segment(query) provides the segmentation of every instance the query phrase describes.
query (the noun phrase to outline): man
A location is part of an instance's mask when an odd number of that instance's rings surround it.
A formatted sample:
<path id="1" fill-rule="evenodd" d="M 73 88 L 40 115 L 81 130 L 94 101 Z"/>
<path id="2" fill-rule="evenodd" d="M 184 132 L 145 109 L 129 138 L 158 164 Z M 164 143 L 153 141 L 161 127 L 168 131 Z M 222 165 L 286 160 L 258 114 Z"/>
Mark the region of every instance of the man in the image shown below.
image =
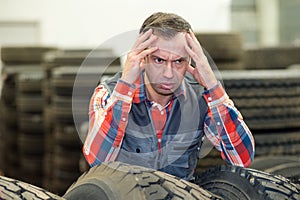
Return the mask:
<path id="1" fill-rule="evenodd" d="M 220 151 L 222 158 L 231 164 L 246 167 L 250 165 L 254 157 L 254 140 L 240 113 L 234 106 L 220 83 L 215 76 L 200 44 L 191 30 L 190 24 L 178 15 L 158 12 L 152 15 L 145 20 L 140 30 L 140 34 L 128 55 L 122 71 L 109 80 L 102 83 L 96 88 L 90 102 L 90 111 L 89 132 L 83 148 L 83 152 L 88 162 L 92 166 L 108 161 L 119 161 L 160 170 L 187 180 L 192 180 L 202 142 L 206 138 Z M 191 59 L 195 63 L 191 67 Z"/>

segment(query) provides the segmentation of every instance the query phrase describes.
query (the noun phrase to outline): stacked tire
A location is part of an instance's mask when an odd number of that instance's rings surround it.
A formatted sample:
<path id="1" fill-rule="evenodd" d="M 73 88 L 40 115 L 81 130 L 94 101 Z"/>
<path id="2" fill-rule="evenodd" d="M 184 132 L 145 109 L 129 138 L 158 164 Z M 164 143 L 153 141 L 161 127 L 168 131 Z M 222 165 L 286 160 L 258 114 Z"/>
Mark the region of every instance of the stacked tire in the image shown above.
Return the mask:
<path id="1" fill-rule="evenodd" d="M 235 71 L 230 71 L 222 72 L 222 78 L 224 82 L 225 88 L 229 95 L 234 101 L 236 105 L 243 115 L 247 123 L 251 129 L 255 130 L 270 129 L 299 128 L 300 110 L 300 104 L 299 100 L 300 96 L 300 69 L 287 69 L 285 70 L 257 70 Z"/>
<path id="2" fill-rule="evenodd" d="M 286 156 L 299 157 L 300 153 L 300 126 L 299 122 L 300 118 L 300 70 L 296 68 L 286 68 L 288 69 L 250 70 L 225 70 L 221 71 L 219 79 L 223 82 L 225 88 L 230 98 L 234 101 L 235 105 L 242 114 L 244 120 L 254 135 L 256 145 L 255 158 L 264 157 L 266 163 L 274 156 Z M 199 160 L 197 171 L 202 171 L 210 167 L 224 163 L 220 157 L 220 155 L 215 149 L 204 158 Z M 296 179 L 297 175 L 295 174 L 296 177 L 288 177 Z M 299 166 L 297 171 L 300 171 Z"/>
<path id="3" fill-rule="evenodd" d="M 14 91 L 16 90 L 16 72 L 12 71 L 7 71 L 7 67 L 4 67 L 2 74 L 3 79 L 1 97 L 1 123 L 0 135 L 1 139 L 1 149 L 0 153 L 2 162 L 0 163 L 1 171 L 6 175 L 15 178 L 19 176 L 18 171 L 19 173 L 19 165 L 18 142 L 17 144 L 18 136 L 17 110 L 16 105 L 15 95 Z"/>
<path id="4" fill-rule="evenodd" d="M 44 62 L 44 69 L 46 76 L 44 83 L 44 95 L 47 100 L 44 108 L 46 115 L 44 115 L 46 123 L 47 135 L 46 156 L 44 162 L 47 163 L 44 170 L 46 175 L 44 178 L 44 187 L 49 190 L 57 194 L 63 194 L 72 183 L 80 174 L 80 161 L 82 145 L 81 140 L 85 139 L 86 132 L 80 135 L 78 131 L 84 123 L 88 122 L 88 109 L 89 101 L 93 91 L 100 79 L 99 73 L 107 66 L 112 63 L 117 65 L 111 68 L 115 69 L 114 73 L 121 68 L 119 58 L 113 55 L 112 51 L 108 49 L 97 50 L 93 51 L 89 49 L 69 49 L 50 53 L 45 55 Z"/>
<path id="5" fill-rule="evenodd" d="M 280 46 L 276 47 L 249 47 L 245 48 L 245 56 L 244 60 L 246 69 L 283 69 L 287 68 L 292 65 L 296 64 L 300 64 L 300 60 L 299 56 L 300 52 L 300 47 L 298 46 Z"/>
<path id="6" fill-rule="evenodd" d="M 263 157 L 266 163 L 279 156 L 281 159 L 285 156 L 290 157 L 299 157 L 300 153 L 300 126 L 299 122 L 300 118 L 300 69 L 296 68 L 292 69 L 265 70 L 228 71 L 221 72 L 225 87 L 229 95 L 234 101 L 236 106 L 242 114 L 246 123 L 254 135 L 256 146 L 256 155 L 253 167 L 255 167 L 256 160 Z M 299 174 L 290 175 L 289 178 L 296 179 Z M 299 165 L 297 170 L 300 171 Z"/>
<path id="7" fill-rule="evenodd" d="M 218 70 L 233 70 L 244 69 L 244 56 L 243 39 L 241 34 L 237 32 L 220 32 L 212 33 L 198 32 L 194 34 L 203 47 L 208 53 L 211 57 L 215 63 Z"/>
<path id="8" fill-rule="evenodd" d="M 41 105 L 43 105 L 41 93 L 40 82 L 43 75 L 41 65 L 41 61 L 44 53 L 56 49 L 51 47 L 31 46 L 25 47 L 5 46 L 1 48 L 1 58 L 4 65 L 2 74 L 5 78 L 2 90 L 1 103 L 2 101 L 2 111 L 1 115 L 3 126 L 1 132 L 5 149 L 2 151 L 5 162 L 4 170 L 4 174 L 10 177 L 17 178 L 37 185 L 41 185 L 42 168 L 41 163 L 43 152 L 41 150 L 43 146 L 42 113 Z M 34 179 L 31 177 L 37 177 Z"/>
<path id="9" fill-rule="evenodd" d="M 42 186 L 43 174 L 44 143 L 43 115 L 43 102 L 44 100 L 41 91 L 41 82 L 43 79 L 43 75 L 41 67 L 34 69 L 32 72 L 28 71 L 18 74 L 17 79 L 17 94 L 16 99 L 18 116 L 19 132 L 18 140 L 20 168 L 22 174 L 19 178 L 24 181 L 31 183 L 38 186 Z M 32 177 L 36 177 L 33 180 Z"/>

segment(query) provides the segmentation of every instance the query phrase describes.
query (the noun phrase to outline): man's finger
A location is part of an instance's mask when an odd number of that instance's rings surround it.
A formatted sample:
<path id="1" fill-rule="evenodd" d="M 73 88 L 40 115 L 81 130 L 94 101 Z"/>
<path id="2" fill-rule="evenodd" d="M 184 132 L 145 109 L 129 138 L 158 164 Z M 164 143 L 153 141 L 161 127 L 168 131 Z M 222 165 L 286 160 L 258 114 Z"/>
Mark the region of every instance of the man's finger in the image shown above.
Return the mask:
<path id="1" fill-rule="evenodd" d="M 158 39 L 159 38 L 155 35 L 151 35 L 148 40 L 145 41 L 135 48 L 139 51 L 143 51 L 143 50 L 148 48 L 152 43 Z"/>
<path id="2" fill-rule="evenodd" d="M 149 38 L 152 34 L 153 30 L 151 29 L 150 29 L 144 33 L 141 33 L 139 37 L 137 39 L 134 45 L 133 44 L 133 49 L 134 49 Z"/>
<path id="3" fill-rule="evenodd" d="M 197 55 L 190 47 L 186 45 L 185 48 L 185 49 L 187 52 L 195 62 L 197 59 Z"/>
<path id="4" fill-rule="evenodd" d="M 193 75 L 195 68 L 190 65 L 187 66 L 187 71 L 191 74 Z"/>
<path id="5" fill-rule="evenodd" d="M 152 53 L 158 49 L 158 47 L 153 47 L 149 48 L 143 51 L 138 55 L 139 57 L 139 59 L 143 59 L 144 58 L 148 55 Z"/>
<path id="6" fill-rule="evenodd" d="M 188 48 L 191 50 L 196 54 L 201 57 L 203 55 L 204 55 L 202 48 L 200 44 L 196 38 L 194 40 L 190 34 L 186 34 L 186 38 L 187 42 L 190 47 Z"/>

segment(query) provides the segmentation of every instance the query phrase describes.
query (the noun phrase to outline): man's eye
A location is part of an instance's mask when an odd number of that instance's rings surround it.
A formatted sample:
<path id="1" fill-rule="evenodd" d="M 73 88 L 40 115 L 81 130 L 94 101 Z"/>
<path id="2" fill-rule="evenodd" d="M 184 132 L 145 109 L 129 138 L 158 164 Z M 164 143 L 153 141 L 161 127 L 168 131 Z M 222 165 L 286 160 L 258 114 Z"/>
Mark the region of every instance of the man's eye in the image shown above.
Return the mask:
<path id="1" fill-rule="evenodd" d="M 180 64 L 184 61 L 181 59 L 177 59 L 179 60 L 175 60 L 175 61 L 176 64 Z"/>
<path id="2" fill-rule="evenodd" d="M 157 57 L 155 58 L 154 59 L 155 63 L 163 63 L 165 61 L 162 59 Z"/>

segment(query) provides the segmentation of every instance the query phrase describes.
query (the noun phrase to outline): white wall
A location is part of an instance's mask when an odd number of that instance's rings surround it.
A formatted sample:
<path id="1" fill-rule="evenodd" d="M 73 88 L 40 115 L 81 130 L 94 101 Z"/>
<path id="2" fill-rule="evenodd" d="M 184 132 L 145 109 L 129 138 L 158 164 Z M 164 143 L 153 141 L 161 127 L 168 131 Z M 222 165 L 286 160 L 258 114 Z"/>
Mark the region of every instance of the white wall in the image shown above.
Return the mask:
<path id="1" fill-rule="evenodd" d="M 51 0 L 0 0 L 0 21 L 38 21 L 40 24 L 40 44 L 53 45 L 63 47 L 95 47 L 115 35 L 128 31 L 137 30 L 145 19 L 147 17 L 154 12 L 159 11 L 164 11 L 177 13 L 190 22 L 195 31 L 226 31 L 230 30 L 230 4 L 231 0 L 124 0 Z"/>

